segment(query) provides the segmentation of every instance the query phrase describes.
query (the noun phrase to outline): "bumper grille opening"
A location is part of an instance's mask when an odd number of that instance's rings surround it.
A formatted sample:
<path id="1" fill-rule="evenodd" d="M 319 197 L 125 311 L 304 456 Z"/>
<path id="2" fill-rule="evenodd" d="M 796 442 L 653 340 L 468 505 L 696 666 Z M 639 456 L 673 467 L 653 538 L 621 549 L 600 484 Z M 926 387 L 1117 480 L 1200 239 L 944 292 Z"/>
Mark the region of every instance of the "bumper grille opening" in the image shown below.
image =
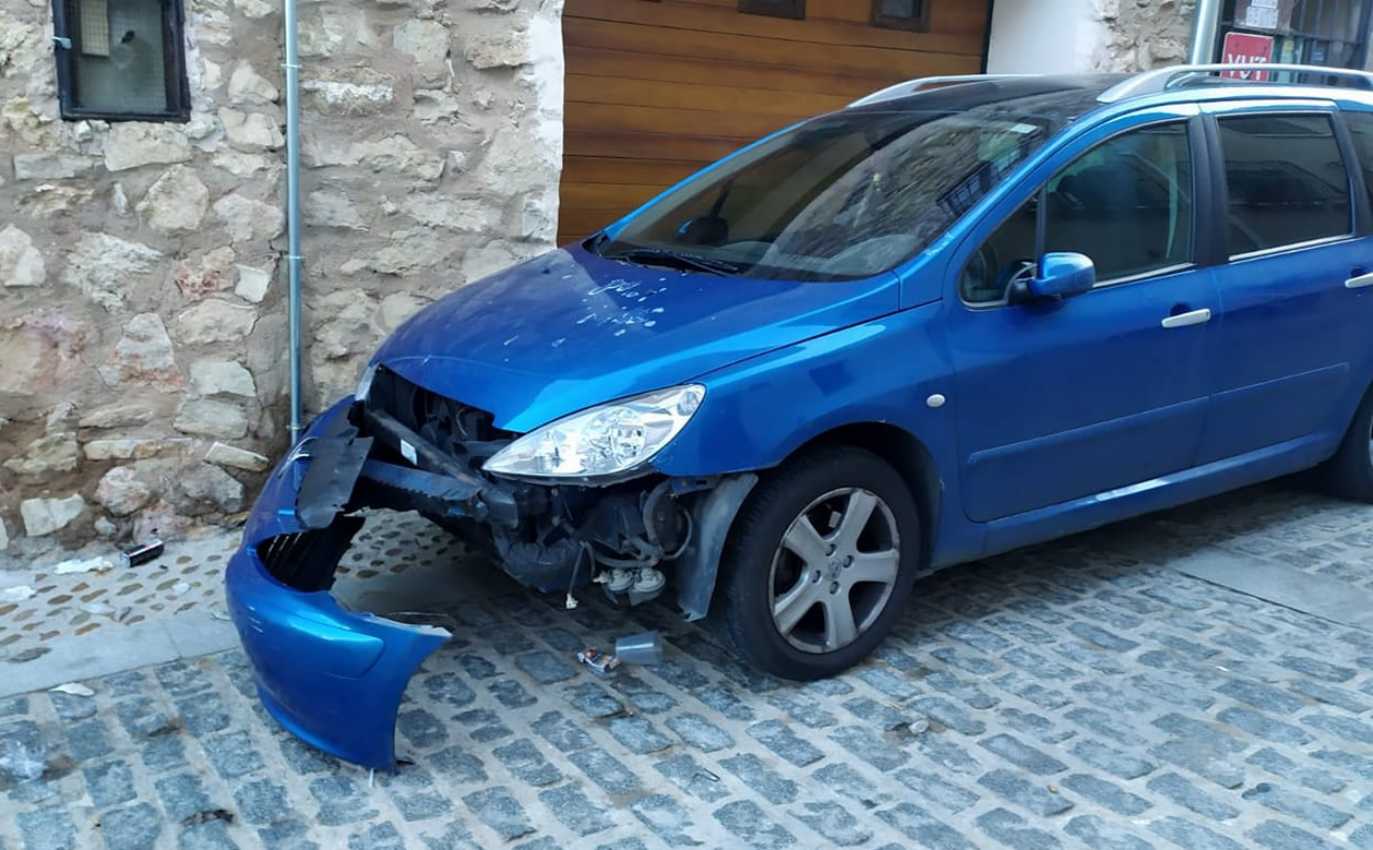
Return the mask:
<path id="1" fill-rule="evenodd" d="M 367 409 L 386 413 L 443 451 L 455 456 L 467 454 L 467 444 L 507 441 L 518 435 L 493 427 L 493 414 L 440 395 L 409 381 L 385 367 L 378 367 L 365 403 Z"/>
<path id="2" fill-rule="evenodd" d="M 280 582 L 294 589 L 304 592 L 326 591 L 332 587 L 338 565 L 356 533 L 361 529 L 364 521 L 360 517 L 342 516 L 326 529 L 280 535 L 265 539 L 257 545 L 257 553 L 267 571 Z"/>

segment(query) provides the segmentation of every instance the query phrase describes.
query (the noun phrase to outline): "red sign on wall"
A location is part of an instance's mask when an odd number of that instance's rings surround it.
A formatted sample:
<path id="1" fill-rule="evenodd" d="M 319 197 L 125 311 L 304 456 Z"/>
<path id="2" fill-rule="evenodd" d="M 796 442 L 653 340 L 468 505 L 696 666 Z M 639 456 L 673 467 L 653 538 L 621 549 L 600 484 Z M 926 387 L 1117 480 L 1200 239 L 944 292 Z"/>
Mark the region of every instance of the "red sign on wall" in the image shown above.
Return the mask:
<path id="1" fill-rule="evenodd" d="M 1275 40 L 1272 36 L 1235 32 L 1227 32 L 1224 39 L 1222 54 L 1224 63 L 1255 64 L 1266 64 L 1272 61 Z M 1221 77 L 1243 79 L 1263 82 L 1270 80 L 1270 74 L 1265 71 L 1227 71 L 1220 73 Z"/>

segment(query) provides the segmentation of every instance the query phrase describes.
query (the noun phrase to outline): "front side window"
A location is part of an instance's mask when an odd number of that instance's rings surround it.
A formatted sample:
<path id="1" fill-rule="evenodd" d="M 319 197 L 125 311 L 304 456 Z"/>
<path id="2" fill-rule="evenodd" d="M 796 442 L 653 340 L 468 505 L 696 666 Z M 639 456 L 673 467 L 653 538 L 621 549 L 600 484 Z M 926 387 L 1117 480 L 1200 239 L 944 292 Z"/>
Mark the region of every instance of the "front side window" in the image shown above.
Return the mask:
<path id="1" fill-rule="evenodd" d="M 1351 232 L 1349 180 L 1330 117 L 1323 115 L 1277 114 L 1222 118 L 1219 123 L 1228 195 L 1228 251 L 1233 256 L 1345 235 Z"/>
<path id="2" fill-rule="evenodd" d="M 822 281 L 859 279 L 888 271 L 922 251 L 1058 131 L 1082 104 L 1066 104 L 1060 92 L 1050 101 L 1058 107 L 1037 112 L 1035 96 L 942 112 L 871 108 L 847 110 L 808 122 L 773 138 L 677 189 L 631 219 L 611 242 L 592 243 L 600 254 L 634 260 L 648 252 L 689 254 L 737 276 Z"/>
<path id="3" fill-rule="evenodd" d="M 112 120 L 186 120 L 189 116 L 189 98 L 184 57 L 183 14 L 180 0 L 54 0 L 59 92 L 64 119 L 102 118 Z"/>
<path id="4" fill-rule="evenodd" d="M 1364 177 L 1364 183 L 1370 197 L 1370 202 L 1373 202 L 1373 113 L 1346 111 L 1344 115 L 1346 124 L 1349 129 Z"/>
<path id="5" fill-rule="evenodd" d="M 1194 212 L 1192 161 L 1186 125 L 1180 122 L 1151 126 L 1128 132 L 1102 143 L 1060 171 L 988 239 L 965 267 L 960 284 L 963 300 L 973 304 L 1004 302 L 1010 282 L 1033 272 L 1037 258 L 1047 252 L 1076 252 L 1093 259 L 1098 281 L 1109 282 L 1179 266 L 1191 262 Z M 1038 217 L 1043 216 L 1044 244 L 1037 244 Z"/>

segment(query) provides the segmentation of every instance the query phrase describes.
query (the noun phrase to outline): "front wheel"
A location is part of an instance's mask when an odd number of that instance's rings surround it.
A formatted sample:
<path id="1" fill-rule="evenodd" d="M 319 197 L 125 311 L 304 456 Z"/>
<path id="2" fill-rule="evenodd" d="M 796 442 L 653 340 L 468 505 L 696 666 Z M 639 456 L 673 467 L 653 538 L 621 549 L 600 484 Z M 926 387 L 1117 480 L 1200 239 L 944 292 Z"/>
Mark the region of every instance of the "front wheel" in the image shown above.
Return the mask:
<path id="1" fill-rule="evenodd" d="M 758 486 L 736 519 L 721 565 L 721 611 L 725 630 L 740 655 L 762 670 L 791 680 L 811 680 L 837 674 L 860 661 L 891 631 L 911 590 L 922 549 L 919 515 L 911 493 L 895 470 L 870 452 L 848 447 L 819 450 L 796 458 Z"/>

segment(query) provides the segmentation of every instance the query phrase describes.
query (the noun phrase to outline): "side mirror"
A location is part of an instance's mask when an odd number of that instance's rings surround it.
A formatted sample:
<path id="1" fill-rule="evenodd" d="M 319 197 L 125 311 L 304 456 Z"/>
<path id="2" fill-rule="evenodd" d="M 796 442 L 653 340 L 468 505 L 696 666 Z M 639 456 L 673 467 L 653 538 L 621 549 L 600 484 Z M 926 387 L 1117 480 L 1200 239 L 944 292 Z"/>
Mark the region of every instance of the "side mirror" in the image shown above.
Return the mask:
<path id="1" fill-rule="evenodd" d="M 1050 252 L 1041 257 L 1038 274 L 1026 281 L 1024 294 L 1029 300 L 1062 299 L 1082 294 L 1092 289 L 1096 282 L 1094 262 L 1083 254 L 1071 252 Z"/>

